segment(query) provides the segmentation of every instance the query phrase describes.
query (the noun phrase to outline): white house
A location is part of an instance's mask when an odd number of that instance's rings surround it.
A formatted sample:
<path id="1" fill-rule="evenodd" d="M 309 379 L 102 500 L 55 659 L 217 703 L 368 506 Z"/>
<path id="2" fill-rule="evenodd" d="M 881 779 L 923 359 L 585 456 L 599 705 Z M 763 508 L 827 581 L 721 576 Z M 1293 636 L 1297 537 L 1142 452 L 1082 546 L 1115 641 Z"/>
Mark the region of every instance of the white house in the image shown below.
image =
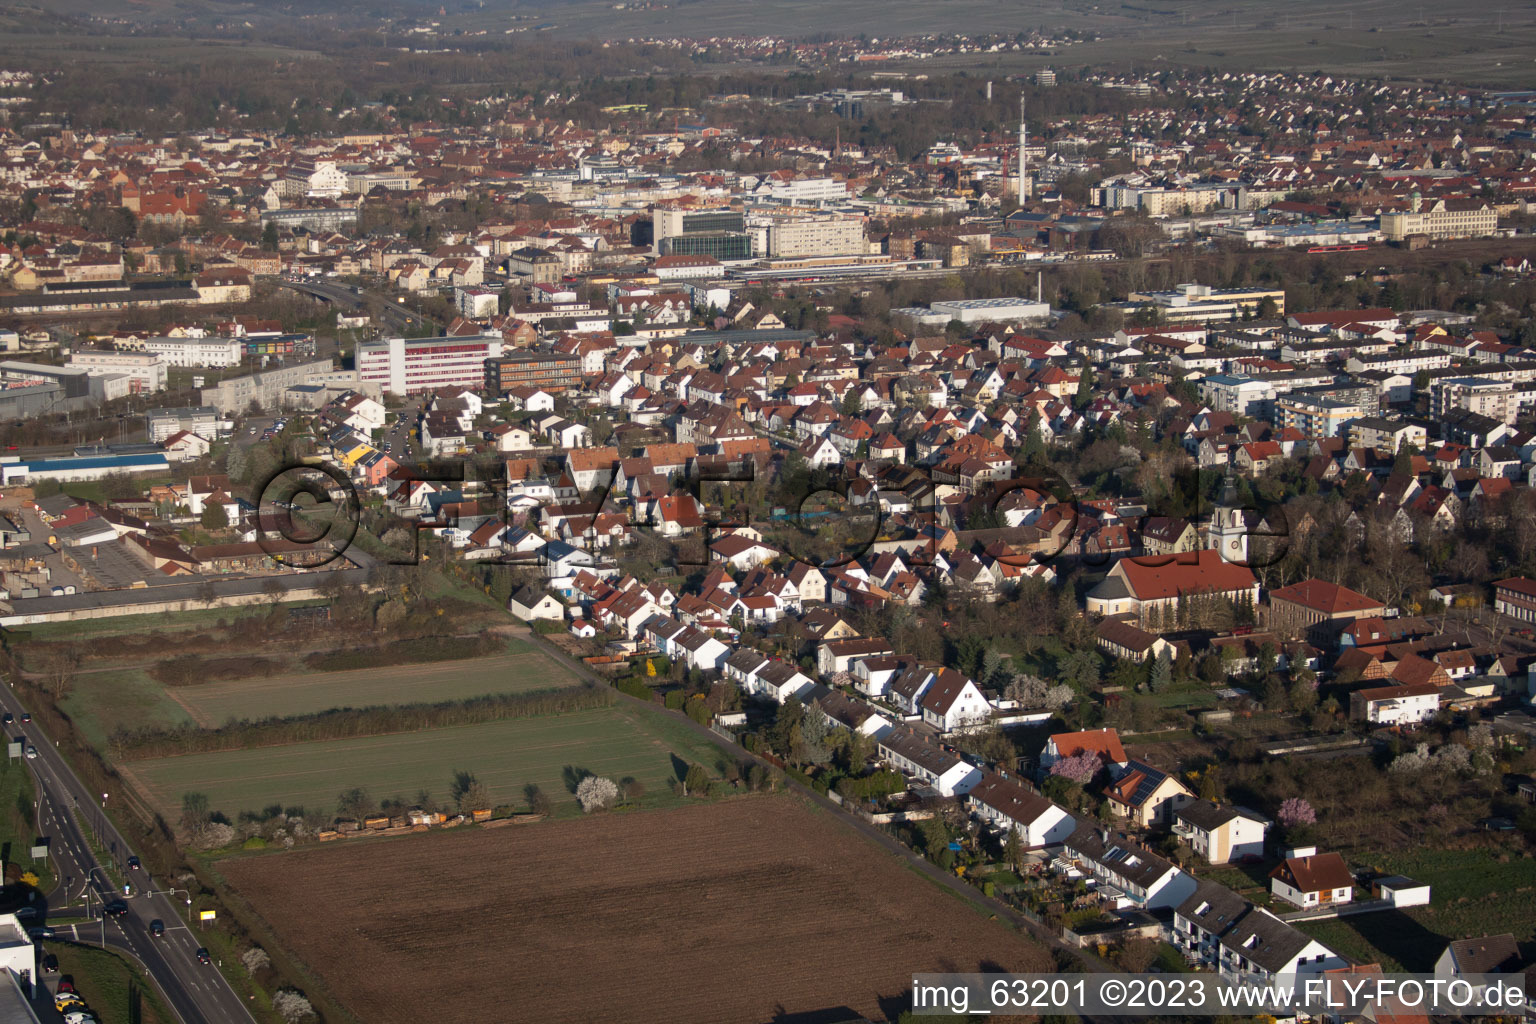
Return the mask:
<path id="1" fill-rule="evenodd" d="M 919 701 L 923 721 L 944 734 L 971 729 L 984 725 L 990 719 L 991 707 L 975 683 L 965 675 L 952 669 L 942 669 L 937 674 L 933 682 L 925 691 Z"/>
<path id="2" fill-rule="evenodd" d="M 510 598 L 509 607 L 513 614 L 525 621 L 544 620 L 560 621 L 564 616 L 564 606 L 550 594 L 525 586 L 514 593 Z"/>
<path id="3" fill-rule="evenodd" d="M 1267 980 L 1279 975 L 1316 974 L 1347 966 L 1347 962 L 1326 946 L 1276 917 L 1266 910 L 1256 906 L 1220 937 L 1220 974 L 1229 981 Z"/>
<path id="4" fill-rule="evenodd" d="M 1210 801 L 1200 800 L 1179 808 L 1174 813 L 1174 834 L 1207 862 L 1216 865 L 1225 864 L 1244 857 L 1262 855 L 1266 831 L 1270 823 L 1255 813 L 1232 807 L 1224 807 Z"/>
<path id="5" fill-rule="evenodd" d="M 1353 896 L 1353 879 L 1342 857 L 1338 853 L 1313 854 L 1287 858 L 1271 872 L 1271 890 L 1275 896 L 1302 909 L 1352 902 Z"/>
<path id="6" fill-rule="evenodd" d="M 190 461 L 206 456 L 211 448 L 211 443 L 199 434 L 184 430 L 177 432 L 161 442 L 169 461 Z"/>
<path id="7" fill-rule="evenodd" d="M 1393 725 L 1416 724 L 1434 717 L 1439 710 L 1441 689 L 1430 682 L 1358 689 L 1350 695 L 1352 719 L 1376 724 Z"/>
<path id="8" fill-rule="evenodd" d="M 1511 933 L 1493 935 L 1452 941 L 1437 959 L 1434 969 L 1435 977 L 1447 980 L 1475 974 L 1517 974 L 1521 971 L 1522 961 L 1518 945 Z"/>
<path id="9" fill-rule="evenodd" d="M 893 728 L 878 740 L 880 757 L 889 765 L 921 785 L 930 786 L 942 796 L 966 795 L 982 778 L 980 770 L 952 753 L 922 739 L 906 728 Z"/>
<path id="10" fill-rule="evenodd" d="M 1170 932 L 1170 942 L 1193 963 L 1219 972 L 1228 981 L 1260 981 L 1280 975 L 1317 974 L 1347 966 L 1347 962 L 1326 946 L 1221 885 L 1202 880 L 1175 909 Z"/>
<path id="11" fill-rule="evenodd" d="M 1005 833 L 1015 830 L 1019 833 L 1021 845 L 1028 850 L 1061 844 L 1076 828 L 1076 820 L 1059 806 L 1014 780 L 995 773 L 985 773 L 982 779 L 966 795 L 967 808 L 985 823 Z"/>
<path id="12" fill-rule="evenodd" d="M 1082 824 L 1064 841 L 1064 854 L 1098 882 L 1100 894 L 1113 900 L 1120 909 L 1130 908 L 1150 910 L 1177 906 L 1195 890 L 1196 879 L 1163 858 L 1142 847 L 1123 834 L 1115 834 L 1091 824 Z"/>

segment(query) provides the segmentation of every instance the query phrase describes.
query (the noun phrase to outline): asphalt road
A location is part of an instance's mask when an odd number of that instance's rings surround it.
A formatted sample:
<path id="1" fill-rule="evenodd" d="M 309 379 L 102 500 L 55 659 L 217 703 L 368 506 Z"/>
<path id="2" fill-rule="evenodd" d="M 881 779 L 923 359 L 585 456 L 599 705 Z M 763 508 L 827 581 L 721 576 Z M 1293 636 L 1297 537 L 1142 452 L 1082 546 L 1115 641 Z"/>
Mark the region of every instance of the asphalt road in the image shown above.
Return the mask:
<path id="1" fill-rule="evenodd" d="M 441 327 L 436 322 L 374 291 L 366 291 L 360 294 L 353 292 L 350 286 L 326 282 L 294 281 L 279 282 L 281 286 L 312 295 L 328 301 L 333 305 L 356 309 L 366 306 L 365 299 L 373 299 L 380 303 L 395 328 L 403 330 L 415 322 L 426 322 Z"/>
<path id="2" fill-rule="evenodd" d="M 49 899 L 50 905 L 70 905 L 88 901 L 96 920 L 84 924 L 56 926 L 58 937 L 83 943 L 103 945 L 125 953 L 142 963 L 164 998 L 182 1024 L 255 1024 L 243 1001 L 213 965 L 199 963 L 195 951 L 202 945 L 187 921 L 187 893 L 169 894 L 142 869 L 126 869 L 132 850 L 101 809 L 101 794 L 89 792 L 34 723 L 21 724 L 22 705 L 8 686 L 0 685 L 0 708 L 17 716 L 11 735 L 25 734 L 39 755 L 25 762 L 33 770 L 38 796 L 38 832 L 49 837 L 51 854 L 61 886 Z M 106 857 L 133 886 L 133 895 L 123 897 L 85 837 L 85 826 L 98 835 Z M 102 921 L 100 907 L 113 898 L 125 898 L 129 913 Z M 148 925 L 156 918 L 164 923 L 164 936 L 152 937 Z"/>

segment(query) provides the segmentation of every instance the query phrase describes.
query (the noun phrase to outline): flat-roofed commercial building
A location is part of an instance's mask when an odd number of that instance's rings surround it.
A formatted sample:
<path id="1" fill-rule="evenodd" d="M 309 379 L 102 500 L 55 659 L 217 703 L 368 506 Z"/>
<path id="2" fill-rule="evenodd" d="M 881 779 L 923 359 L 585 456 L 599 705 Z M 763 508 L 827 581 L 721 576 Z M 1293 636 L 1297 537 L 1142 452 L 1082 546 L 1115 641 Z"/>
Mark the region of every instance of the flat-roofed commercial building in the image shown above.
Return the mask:
<path id="1" fill-rule="evenodd" d="M 862 254 L 868 251 L 862 217 L 835 216 L 775 217 L 767 227 L 767 255 L 772 258 L 853 254 Z"/>
<path id="2" fill-rule="evenodd" d="M 131 391 L 135 393 L 154 393 L 166 388 L 168 376 L 168 367 L 166 362 L 154 353 L 125 352 L 86 349 L 73 352 L 67 366 L 71 368 L 82 368 L 92 375 L 111 374 L 126 374 L 129 378 Z"/>
<path id="3" fill-rule="evenodd" d="M 514 387 L 524 386 L 535 387 L 554 392 L 563 392 L 581 384 L 582 358 L 578 355 L 571 355 L 517 350 L 486 360 L 484 364 L 484 388 L 493 395 L 499 395 Z"/>
<path id="4" fill-rule="evenodd" d="M 486 361 L 502 356 L 502 336 L 496 335 L 412 339 L 390 338 L 359 343 L 356 355 L 357 377 L 361 383 L 375 385 L 384 391 L 399 394 L 414 394 L 449 386 L 463 386 L 478 389 L 485 385 Z"/>

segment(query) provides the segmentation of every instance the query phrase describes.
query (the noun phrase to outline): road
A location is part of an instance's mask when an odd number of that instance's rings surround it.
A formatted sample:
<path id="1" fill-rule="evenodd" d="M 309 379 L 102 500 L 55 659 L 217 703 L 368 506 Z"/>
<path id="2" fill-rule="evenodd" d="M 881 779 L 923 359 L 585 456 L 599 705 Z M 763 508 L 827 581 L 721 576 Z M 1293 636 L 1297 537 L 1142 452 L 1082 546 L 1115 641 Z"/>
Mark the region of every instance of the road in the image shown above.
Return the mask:
<path id="1" fill-rule="evenodd" d="M 127 914 L 84 924 L 58 926 L 60 937 L 106 946 L 127 953 L 144 965 L 164 999 L 183 1024 L 255 1024 L 243 1000 L 235 993 L 216 966 L 200 963 L 195 953 L 202 944 L 187 923 L 188 904 L 184 891 L 169 896 L 141 869 L 126 869 L 132 850 L 101 808 L 101 795 L 88 791 L 35 723 L 21 724 L 22 705 L 8 685 L 0 685 L 0 707 L 18 717 L 12 734 L 24 732 L 39 756 L 26 759 L 35 777 L 38 799 L 38 833 L 49 837 L 51 854 L 60 886 L 48 903 L 64 905 L 87 901 L 96 915 L 105 902 L 121 895 L 86 838 L 85 827 L 95 833 L 108 860 L 134 886 L 134 894 L 126 898 Z M 164 936 L 152 937 L 148 925 L 157 918 L 165 924 Z"/>
<path id="2" fill-rule="evenodd" d="M 356 309 L 366 307 L 368 298 L 376 301 L 390 317 L 393 325 L 402 330 L 413 323 L 425 323 L 440 327 L 436 322 L 376 292 L 354 293 L 350 286 L 326 282 L 298 281 L 284 281 L 278 283 L 283 287 L 302 292 L 328 301 L 333 304 Z"/>

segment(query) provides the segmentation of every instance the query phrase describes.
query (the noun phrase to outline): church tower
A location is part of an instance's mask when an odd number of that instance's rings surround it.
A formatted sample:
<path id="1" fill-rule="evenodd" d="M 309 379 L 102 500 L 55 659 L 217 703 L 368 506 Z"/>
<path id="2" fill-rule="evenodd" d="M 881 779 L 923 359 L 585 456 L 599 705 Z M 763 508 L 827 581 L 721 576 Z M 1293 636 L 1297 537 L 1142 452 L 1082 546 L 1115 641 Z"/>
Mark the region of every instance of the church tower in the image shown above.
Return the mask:
<path id="1" fill-rule="evenodd" d="M 1211 549 L 1216 550 L 1225 562 L 1247 565 L 1249 557 L 1248 546 L 1249 532 L 1244 509 L 1237 507 L 1233 474 L 1228 472 L 1215 508 L 1208 536 L 1208 543 Z"/>

